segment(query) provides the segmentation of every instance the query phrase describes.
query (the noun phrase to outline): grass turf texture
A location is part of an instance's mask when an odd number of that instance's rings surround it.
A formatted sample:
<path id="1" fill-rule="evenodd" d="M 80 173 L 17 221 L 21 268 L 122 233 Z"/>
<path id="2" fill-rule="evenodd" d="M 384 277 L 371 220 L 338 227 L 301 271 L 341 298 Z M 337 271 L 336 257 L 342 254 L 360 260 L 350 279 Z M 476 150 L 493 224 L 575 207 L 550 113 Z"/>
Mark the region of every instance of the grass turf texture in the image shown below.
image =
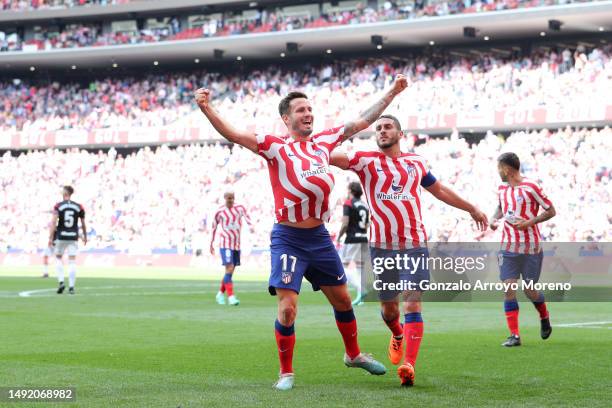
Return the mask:
<path id="1" fill-rule="evenodd" d="M 0 386 L 71 386 L 77 389 L 77 403 L 0 403 L 8 407 L 45 406 L 114 407 L 371 406 L 385 407 L 416 406 L 456 407 L 562 406 L 609 406 L 612 326 L 576 327 L 555 327 L 550 340 L 540 340 L 538 317 L 531 303 L 521 302 L 522 347 L 507 349 L 499 346 L 507 335 L 501 303 L 426 303 L 424 311 L 425 333 L 417 366 L 416 387 L 401 388 L 393 366 L 387 360 L 388 329 L 382 324 L 376 303 L 356 308 L 361 348 L 384 362 L 390 372 L 380 378 L 342 365 L 343 346 L 331 310 L 320 293 L 313 293 L 305 281 L 296 324 L 296 388 L 286 394 L 271 389 L 279 371 L 273 332 L 276 307 L 263 282 L 237 282 L 235 286 L 241 306 L 218 306 L 213 300 L 219 284 L 215 281 L 78 278 L 76 296 L 54 294 L 56 280 L 31 277 L 8 277 L 5 269 L 0 280 Z M 549 305 L 553 324 L 612 320 L 612 303 L 556 303 Z M 26 297 L 18 297 L 20 291 L 40 289 Z"/>

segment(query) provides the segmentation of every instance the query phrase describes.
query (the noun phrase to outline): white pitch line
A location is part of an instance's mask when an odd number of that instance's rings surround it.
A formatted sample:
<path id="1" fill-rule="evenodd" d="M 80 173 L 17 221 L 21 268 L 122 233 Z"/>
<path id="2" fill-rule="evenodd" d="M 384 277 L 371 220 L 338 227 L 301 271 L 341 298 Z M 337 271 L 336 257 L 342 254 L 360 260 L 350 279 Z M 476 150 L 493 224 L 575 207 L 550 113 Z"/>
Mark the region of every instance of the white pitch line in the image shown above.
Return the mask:
<path id="1" fill-rule="evenodd" d="M 201 282 L 201 283 L 161 285 L 124 285 L 84 287 L 76 287 L 81 295 L 83 290 L 95 290 L 134 289 L 146 289 L 169 288 L 196 288 L 201 287 L 202 289 L 219 286 L 217 282 Z M 54 288 L 46 288 L 42 289 L 38 289 L 18 292 L 18 297 L 32 297 L 32 295 L 36 295 L 36 297 L 45 297 L 50 295 L 38 295 L 49 292 L 53 293 L 58 289 Z M 94 293 L 87 293 L 88 296 L 113 296 L 120 295 L 121 292 L 117 293 L 110 293 L 106 294 Z M 156 292 L 151 294 L 169 294 L 192 293 L 186 291 L 182 292 Z M 122 294 L 122 296 L 132 295 L 148 294 L 145 292 L 135 292 L 127 294 Z M 254 285 L 240 285 L 246 288 L 250 286 L 255 287 Z M 242 292 L 251 292 L 247 290 L 239 290 Z M 201 292 L 193 292 L 196 293 L 203 293 Z"/>
<path id="2" fill-rule="evenodd" d="M 559 324 L 555 324 L 552 326 L 559 327 L 569 327 L 567 328 L 575 327 L 596 328 L 600 329 L 604 327 L 600 327 L 607 324 L 612 324 L 612 321 L 599 321 L 597 322 L 587 322 L 573 323 Z M 612 329 L 612 327 L 605 327 L 606 328 L 608 329 Z"/>

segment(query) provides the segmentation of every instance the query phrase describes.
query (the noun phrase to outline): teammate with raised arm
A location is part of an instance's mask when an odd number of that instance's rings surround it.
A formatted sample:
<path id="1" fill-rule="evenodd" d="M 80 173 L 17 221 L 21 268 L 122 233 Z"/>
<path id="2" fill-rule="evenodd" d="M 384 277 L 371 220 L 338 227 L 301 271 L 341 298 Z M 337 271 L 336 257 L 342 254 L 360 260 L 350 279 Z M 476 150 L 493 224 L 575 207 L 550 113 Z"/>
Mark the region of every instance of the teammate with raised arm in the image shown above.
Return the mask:
<path id="1" fill-rule="evenodd" d="M 382 115 L 376 123 L 376 140 L 379 151 L 359 151 L 348 154 L 336 152 L 332 155 L 331 164 L 355 172 L 362 183 L 371 212 L 370 235 L 370 254 L 373 267 L 381 260 L 384 265 L 388 259 L 405 258 L 410 259 L 409 265 L 419 265 L 414 270 L 403 269 L 398 266 L 388 268 L 379 275 L 383 281 L 394 283 L 401 281 L 411 282 L 418 288 L 423 281 L 429 281 L 429 271 L 425 262 L 417 262 L 421 258 L 428 258 L 427 237 L 421 216 L 420 187 L 424 188 L 439 200 L 469 213 L 481 230 L 486 229 L 487 217 L 477 207 L 463 199 L 436 179 L 428 169 L 425 159 L 417 154 L 401 152 L 400 141 L 403 136 L 399 120 L 391 115 Z M 415 374 L 414 368 L 423 334 L 421 290 L 407 290 L 400 293 L 403 299 L 404 326 L 400 324 L 399 291 L 379 291 L 383 319 L 391 332 L 388 354 L 391 364 L 399 364 L 402 358 L 404 339 L 407 343 L 404 361 L 397 371 L 402 385 L 413 386 Z"/>
<path id="2" fill-rule="evenodd" d="M 195 96 L 198 106 L 216 130 L 228 141 L 239 144 L 263 157 L 267 161 L 274 198 L 276 221 L 271 232 L 271 272 L 269 282 L 269 293 L 277 296 L 278 308 L 275 331 L 280 363 L 280 377 L 274 387 L 280 390 L 290 390 L 294 385 L 293 352 L 295 343 L 294 324 L 302 278 L 309 280 L 314 290 L 322 290 L 333 308 L 337 325 L 345 346 L 344 364 L 350 367 L 362 368 L 373 374 L 380 375 L 386 372 L 385 367 L 370 355 L 361 352 L 358 342 L 356 322 L 342 264 L 329 234 L 323 223 L 330 219 L 329 197 L 335 181 L 329 167 L 330 155 L 335 148 L 348 138 L 371 125 L 380 115 L 397 95 L 407 87 L 407 79 L 398 74 L 392 86 L 379 100 L 366 110 L 355 120 L 313 135 L 314 116 L 312 107 L 306 95 L 300 92 L 291 92 L 279 103 L 279 113 L 289 133 L 284 136 L 263 135 L 237 129 L 214 109 L 211 102 L 211 91 L 207 89 L 197 89 Z"/>

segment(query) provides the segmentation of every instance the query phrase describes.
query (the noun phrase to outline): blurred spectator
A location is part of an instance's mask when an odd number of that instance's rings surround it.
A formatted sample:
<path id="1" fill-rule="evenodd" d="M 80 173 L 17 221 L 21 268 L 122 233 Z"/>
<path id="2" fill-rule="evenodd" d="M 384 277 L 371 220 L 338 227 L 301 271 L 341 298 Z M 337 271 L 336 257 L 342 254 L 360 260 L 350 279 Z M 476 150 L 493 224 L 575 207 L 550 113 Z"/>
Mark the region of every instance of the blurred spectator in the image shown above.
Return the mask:
<path id="1" fill-rule="evenodd" d="M 272 195 L 265 162 L 243 148 L 208 144 L 176 147 L 143 148 L 124 157 L 112 149 L 106 154 L 73 149 L 65 152 L 54 150 L 30 152 L 14 157 L 7 153 L 0 158 L 0 213 L 10 215 L 0 218 L 0 248 L 19 248 L 31 251 L 46 246 L 51 207 L 60 199 L 60 187 L 65 184 L 75 185 L 75 199 L 86 207 L 90 237 L 88 247 L 98 248 L 109 247 L 144 254 L 155 248 L 174 248 L 180 252 L 196 249 L 210 239 L 211 217 L 223 203 L 223 194 L 229 186 L 235 191 L 237 203 L 245 204 L 255 224 L 256 233 L 251 240 L 255 246 L 268 247 L 270 227 L 274 224 Z M 612 129 L 574 130 L 568 128 L 552 133 L 548 131 L 515 132 L 506 141 L 490 134 L 477 144 L 469 145 L 462 139 L 453 138 L 431 139 L 413 149 L 428 160 L 436 177 L 491 214 L 497 205 L 497 187 L 500 181 L 496 171 L 496 159 L 501 152 L 514 151 L 520 156 L 525 176 L 537 178 L 555 205 L 558 216 L 542 225 L 541 231 L 545 239 L 561 242 L 572 241 L 608 241 L 612 239 L 612 221 L 611 193 L 612 165 L 610 165 Z M 476 231 L 469 216 L 440 202 L 423 191 L 424 219 L 430 241 L 451 241 L 498 240 L 500 231 L 483 236 Z M 338 230 L 348 182 L 356 178 L 352 173 L 333 168 L 336 180 L 330 203 L 334 211 L 328 229 L 333 233 Z M 374 138 L 353 140 L 342 145 L 342 149 L 376 149 Z"/>

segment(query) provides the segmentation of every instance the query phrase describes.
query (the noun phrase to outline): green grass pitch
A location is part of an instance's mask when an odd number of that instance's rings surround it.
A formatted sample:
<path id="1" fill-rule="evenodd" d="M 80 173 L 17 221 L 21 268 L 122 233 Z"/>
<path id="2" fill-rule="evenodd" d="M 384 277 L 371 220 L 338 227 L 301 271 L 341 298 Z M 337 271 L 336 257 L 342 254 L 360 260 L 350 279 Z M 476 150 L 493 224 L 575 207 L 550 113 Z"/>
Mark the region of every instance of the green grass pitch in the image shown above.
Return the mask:
<path id="1" fill-rule="evenodd" d="M 424 305 L 425 333 L 417 366 L 416 386 L 402 389 L 386 354 L 389 332 L 381 321 L 377 304 L 369 304 L 356 308 L 361 348 L 383 361 L 390 372 L 380 378 L 342 365 L 343 346 L 331 310 L 320 293 L 313 293 L 305 281 L 296 326 L 297 341 L 295 354 L 296 388 L 285 394 L 271 389 L 279 371 L 273 329 L 276 306 L 263 281 L 236 281 L 235 287 L 242 304 L 237 307 L 216 305 L 214 298 L 219 283 L 183 275 L 181 279 L 159 279 L 78 278 L 76 296 L 54 294 L 56 280 L 29 276 L 9 277 L 21 271 L 0 269 L 0 386 L 39 387 L 76 386 L 77 403 L 1 403 L 5 407 L 280 407 L 504 407 L 610 407 L 612 353 L 612 310 L 611 303 L 550 303 L 552 325 L 581 324 L 555 328 L 550 340 L 541 341 L 536 311 L 528 302 L 521 302 L 522 348 L 505 349 L 499 345 L 507 336 L 501 303 L 428 303 Z"/>

